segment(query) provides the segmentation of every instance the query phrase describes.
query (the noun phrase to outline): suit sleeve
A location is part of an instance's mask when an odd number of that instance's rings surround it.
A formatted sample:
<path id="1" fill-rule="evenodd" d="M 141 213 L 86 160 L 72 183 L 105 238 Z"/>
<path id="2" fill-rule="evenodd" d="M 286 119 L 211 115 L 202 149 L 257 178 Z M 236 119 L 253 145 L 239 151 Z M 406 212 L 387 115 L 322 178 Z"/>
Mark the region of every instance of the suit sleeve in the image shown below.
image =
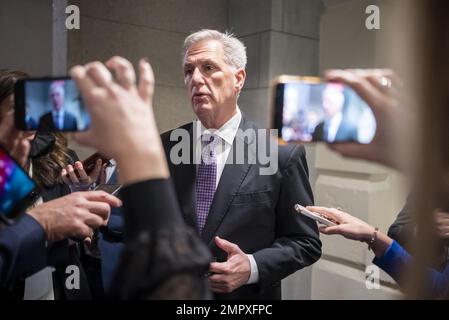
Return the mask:
<path id="1" fill-rule="evenodd" d="M 38 271 L 46 266 L 47 261 L 46 256 L 45 237 L 45 233 L 40 224 L 29 215 L 25 215 L 12 225 L 5 226 L 0 232 L 0 286 L 6 285 L 18 277 L 27 274 L 31 274 Z"/>
<path id="2" fill-rule="evenodd" d="M 115 285 L 115 294 L 122 299 L 202 299 L 210 297 L 205 276 L 208 269 L 211 258 L 209 251 L 194 231 L 185 226 L 177 200 L 173 201 L 176 196 L 171 180 L 158 179 L 140 182 L 124 187 L 121 193 L 125 222 L 125 247 Z"/>
<path id="3" fill-rule="evenodd" d="M 313 205 L 313 196 L 311 187 L 308 178 L 308 170 L 304 148 L 299 146 L 295 146 L 290 154 L 286 165 L 283 174 L 279 198 L 276 210 L 276 238 L 271 247 L 260 250 L 253 255 L 256 261 L 260 275 L 259 282 L 261 289 L 267 288 L 289 275 L 300 269 L 310 265 L 317 261 L 321 255 L 321 243 L 316 222 L 304 216 L 299 215 L 294 209 L 294 205 L 298 203 L 304 206 Z"/>

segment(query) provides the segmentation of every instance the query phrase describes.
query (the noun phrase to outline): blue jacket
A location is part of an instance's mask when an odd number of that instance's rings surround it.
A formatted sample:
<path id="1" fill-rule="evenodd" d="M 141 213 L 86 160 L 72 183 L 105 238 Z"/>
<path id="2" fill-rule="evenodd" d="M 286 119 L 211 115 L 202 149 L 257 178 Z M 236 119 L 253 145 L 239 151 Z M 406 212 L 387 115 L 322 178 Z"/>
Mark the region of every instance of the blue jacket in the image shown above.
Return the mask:
<path id="1" fill-rule="evenodd" d="M 383 256 L 373 260 L 373 263 L 386 272 L 397 282 L 401 285 L 401 278 L 404 273 L 410 266 L 412 262 L 412 258 L 408 252 L 404 249 L 394 240 Z M 429 287 L 435 296 L 440 296 L 446 294 L 449 284 L 449 265 L 441 272 L 431 269 L 428 271 Z"/>

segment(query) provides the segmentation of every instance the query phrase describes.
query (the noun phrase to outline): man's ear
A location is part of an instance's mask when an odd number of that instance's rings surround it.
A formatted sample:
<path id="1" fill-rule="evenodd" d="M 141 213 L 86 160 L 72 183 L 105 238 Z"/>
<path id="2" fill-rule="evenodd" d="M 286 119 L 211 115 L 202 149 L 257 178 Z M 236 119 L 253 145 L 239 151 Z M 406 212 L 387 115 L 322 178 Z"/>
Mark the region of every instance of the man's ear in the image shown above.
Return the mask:
<path id="1" fill-rule="evenodd" d="M 237 90 L 237 91 L 239 94 L 242 89 L 246 78 L 246 71 L 242 68 L 241 68 L 237 70 L 235 74 L 236 80 L 235 86 Z"/>

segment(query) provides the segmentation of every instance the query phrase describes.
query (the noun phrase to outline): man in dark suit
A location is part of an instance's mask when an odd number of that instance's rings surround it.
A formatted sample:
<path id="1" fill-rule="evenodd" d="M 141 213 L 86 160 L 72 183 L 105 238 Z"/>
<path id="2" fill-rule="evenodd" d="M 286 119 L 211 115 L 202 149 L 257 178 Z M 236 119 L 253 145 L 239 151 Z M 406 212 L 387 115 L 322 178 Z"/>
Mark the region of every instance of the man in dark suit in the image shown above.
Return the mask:
<path id="1" fill-rule="evenodd" d="M 40 127 L 45 126 L 51 130 L 56 130 L 77 131 L 77 120 L 75 116 L 64 108 L 65 90 L 63 81 L 56 81 L 51 84 L 49 93 L 50 99 L 52 106 L 52 111 L 48 112 L 41 116 L 40 121 Z"/>
<path id="2" fill-rule="evenodd" d="M 358 141 L 358 130 L 356 125 L 344 117 L 345 107 L 347 100 L 344 93 L 344 86 L 336 83 L 329 83 L 323 91 L 323 108 L 326 119 L 317 125 L 312 135 L 314 141 L 325 141 L 330 143 L 340 141 Z"/>
<path id="3" fill-rule="evenodd" d="M 184 77 L 193 109 L 199 120 L 166 133 L 162 137 L 179 202 L 185 221 L 199 232 L 203 241 L 209 246 L 215 261 L 211 263 L 208 277 L 211 288 L 217 299 L 281 299 L 281 279 L 319 259 L 321 252 L 321 246 L 315 222 L 296 213 L 293 208 L 296 202 L 306 206 L 314 202 L 309 180 L 304 148 L 300 145 L 280 147 L 278 155 L 272 158 L 275 169 L 269 174 L 264 174 L 261 159 L 251 160 L 255 146 L 269 144 L 269 137 L 258 135 L 258 128 L 244 117 L 237 106 L 237 99 L 245 80 L 246 53 L 244 45 L 234 36 L 211 30 L 202 30 L 187 37 L 184 44 Z M 187 141 L 178 137 L 189 137 Z M 183 163 L 179 163 L 179 158 L 184 159 Z"/>

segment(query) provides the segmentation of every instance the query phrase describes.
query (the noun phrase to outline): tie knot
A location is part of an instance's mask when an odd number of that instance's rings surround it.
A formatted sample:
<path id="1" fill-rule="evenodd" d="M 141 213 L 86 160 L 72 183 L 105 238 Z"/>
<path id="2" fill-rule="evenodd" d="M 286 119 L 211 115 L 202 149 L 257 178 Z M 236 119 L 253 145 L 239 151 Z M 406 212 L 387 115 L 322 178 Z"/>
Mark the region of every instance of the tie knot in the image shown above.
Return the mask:
<path id="1" fill-rule="evenodd" d="M 201 137 L 202 142 L 206 144 L 212 144 L 216 145 L 218 142 L 220 138 L 217 136 L 213 134 L 205 133 L 207 134 L 203 134 Z"/>

